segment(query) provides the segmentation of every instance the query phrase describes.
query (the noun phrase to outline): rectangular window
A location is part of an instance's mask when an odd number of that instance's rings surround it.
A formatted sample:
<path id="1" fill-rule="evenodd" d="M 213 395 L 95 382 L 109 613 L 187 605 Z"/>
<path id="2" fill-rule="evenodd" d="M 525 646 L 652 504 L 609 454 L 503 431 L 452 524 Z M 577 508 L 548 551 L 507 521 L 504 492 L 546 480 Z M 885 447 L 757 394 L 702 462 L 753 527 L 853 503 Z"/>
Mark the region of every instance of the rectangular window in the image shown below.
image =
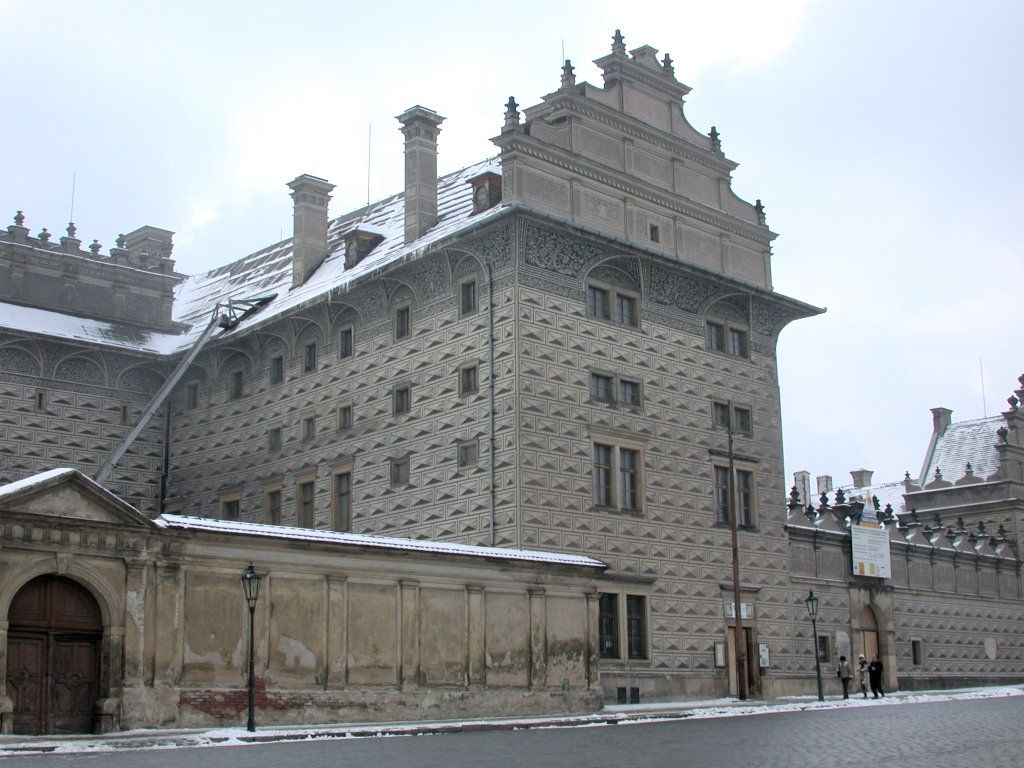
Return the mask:
<path id="1" fill-rule="evenodd" d="M 478 370 L 477 366 L 471 366 L 460 369 L 459 388 L 460 394 L 468 394 L 477 392 L 478 386 Z"/>
<path id="2" fill-rule="evenodd" d="M 334 481 L 334 494 L 333 527 L 335 531 L 350 531 L 352 519 L 352 478 L 351 471 L 335 474 Z"/>
<path id="3" fill-rule="evenodd" d="M 628 659 L 647 659 L 646 600 L 644 596 L 626 595 Z"/>
<path id="4" fill-rule="evenodd" d="M 592 399 L 604 402 L 611 402 L 614 398 L 614 381 L 612 377 L 602 374 L 592 373 L 590 379 L 590 391 Z"/>
<path id="5" fill-rule="evenodd" d="M 912 639 L 911 644 L 912 666 L 922 666 L 923 662 L 923 654 L 922 641 L 918 639 Z"/>
<path id="6" fill-rule="evenodd" d="M 613 505 L 612 488 L 612 456 L 613 448 L 606 445 L 594 444 L 594 500 L 596 505 L 608 507 Z"/>
<path id="7" fill-rule="evenodd" d="M 716 466 L 714 469 L 714 490 L 715 520 L 719 523 L 728 523 L 730 519 L 728 498 L 729 490 L 729 471 L 727 467 L 722 467 Z"/>
<path id="8" fill-rule="evenodd" d="M 641 387 L 639 382 L 623 379 L 619 383 L 619 401 L 625 405 L 636 406 L 641 406 Z"/>
<path id="9" fill-rule="evenodd" d="M 707 345 L 709 350 L 721 352 L 725 352 L 725 328 L 722 324 L 708 321 L 707 326 Z"/>
<path id="10" fill-rule="evenodd" d="M 752 415 L 750 410 L 746 408 L 734 407 L 733 411 L 734 415 L 734 427 L 735 431 L 744 434 L 751 434 L 752 430 Z"/>
<path id="11" fill-rule="evenodd" d="M 316 433 L 315 416 L 307 416 L 302 419 L 301 428 L 301 436 L 303 442 L 310 442 L 314 440 Z"/>
<path id="12" fill-rule="evenodd" d="M 660 242 L 660 227 L 656 224 L 649 224 L 649 238 L 651 242 L 658 243 Z"/>
<path id="13" fill-rule="evenodd" d="M 240 500 L 236 499 L 224 500 L 221 505 L 221 519 L 235 521 L 240 520 Z"/>
<path id="14" fill-rule="evenodd" d="M 277 452 L 281 450 L 282 444 L 282 431 L 280 427 L 273 427 L 268 430 L 267 435 L 267 443 L 268 451 L 273 452 Z"/>
<path id="15" fill-rule="evenodd" d="M 229 373 L 228 392 L 228 396 L 229 400 L 237 400 L 243 397 L 243 370 L 236 370 Z"/>
<path id="16" fill-rule="evenodd" d="M 340 331 L 339 340 L 339 346 L 338 357 L 344 359 L 352 356 L 354 351 L 354 340 L 352 328 L 345 328 Z"/>
<path id="17" fill-rule="evenodd" d="M 197 382 L 191 382 L 186 385 L 186 410 L 194 410 L 198 408 L 199 404 L 199 386 Z"/>
<path id="18" fill-rule="evenodd" d="M 337 407 L 337 427 L 338 431 L 347 429 L 351 427 L 353 423 L 353 410 L 351 405 L 345 405 Z"/>
<path id="19" fill-rule="evenodd" d="M 46 390 L 40 389 L 35 392 L 34 406 L 36 413 L 42 413 L 46 412 L 48 403 L 48 394 Z"/>
<path id="20" fill-rule="evenodd" d="M 460 315 L 474 314 L 477 310 L 477 285 L 475 281 L 469 281 L 461 284 L 460 289 Z"/>
<path id="21" fill-rule="evenodd" d="M 313 481 L 308 481 L 299 483 L 298 490 L 297 519 L 297 526 L 302 527 L 311 528 L 315 527 L 315 509 L 314 505 L 315 491 L 315 485 Z"/>
<path id="22" fill-rule="evenodd" d="M 390 470 L 390 483 L 392 487 L 407 485 L 409 483 L 410 471 L 410 464 L 408 456 L 400 458 L 391 459 Z"/>
<path id="23" fill-rule="evenodd" d="M 393 412 L 397 414 L 409 412 L 411 408 L 411 388 L 407 386 L 395 388 L 393 395 Z"/>
<path id="24" fill-rule="evenodd" d="M 747 331 L 731 328 L 730 327 L 728 337 L 728 352 L 732 355 L 742 357 L 748 357 Z"/>
<path id="25" fill-rule="evenodd" d="M 315 341 L 305 345 L 303 355 L 303 373 L 310 373 L 315 371 L 317 366 L 317 349 Z"/>
<path id="26" fill-rule="evenodd" d="M 265 502 L 266 510 L 266 521 L 271 524 L 275 525 L 279 525 L 281 521 L 282 495 L 281 490 L 277 489 L 273 489 L 266 492 Z"/>
<path id="27" fill-rule="evenodd" d="M 406 306 L 397 309 L 395 313 L 395 336 L 396 340 L 402 339 L 408 337 L 411 331 L 410 316 L 410 308 Z"/>
<path id="28" fill-rule="evenodd" d="M 753 514 L 753 473 L 745 470 L 736 470 L 736 505 L 738 526 L 750 526 L 754 525 Z"/>
<path id="29" fill-rule="evenodd" d="M 587 286 L 587 311 L 589 316 L 607 320 L 611 320 L 611 310 L 610 291 L 606 289 L 593 286 Z"/>
<path id="30" fill-rule="evenodd" d="M 817 638 L 817 647 L 818 661 L 826 663 L 831 661 L 831 649 L 829 636 L 825 635 L 819 635 Z"/>
<path id="31" fill-rule="evenodd" d="M 599 597 L 599 652 L 601 658 L 617 659 L 620 657 L 619 644 L 618 601 L 619 594 L 601 593 Z"/>
<path id="32" fill-rule="evenodd" d="M 616 294 L 616 322 L 620 324 L 634 327 L 638 326 L 637 302 L 636 298 L 620 294 Z"/>
<path id="33" fill-rule="evenodd" d="M 130 404 L 122 402 L 120 412 L 120 421 L 121 425 L 130 425 L 132 418 L 132 409 Z"/>
<path id="34" fill-rule="evenodd" d="M 269 382 L 271 386 L 276 386 L 281 385 L 284 381 L 284 360 L 283 356 L 276 356 L 271 359 L 270 364 Z"/>
<path id="35" fill-rule="evenodd" d="M 713 402 L 713 423 L 716 428 L 729 429 L 730 421 L 729 407 L 727 403 Z"/>
<path id="36" fill-rule="evenodd" d="M 479 460 L 479 442 L 475 440 L 466 442 L 458 444 L 457 458 L 459 468 L 473 467 L 478 466 Z"/>
<path id="37" fill-rule="evenodd" d="M 620 508 L 628 510 L 636 510 L 638 506 L 638 471 L 637 467 L 639 451 L 624 448 L 619 450 Z"/>

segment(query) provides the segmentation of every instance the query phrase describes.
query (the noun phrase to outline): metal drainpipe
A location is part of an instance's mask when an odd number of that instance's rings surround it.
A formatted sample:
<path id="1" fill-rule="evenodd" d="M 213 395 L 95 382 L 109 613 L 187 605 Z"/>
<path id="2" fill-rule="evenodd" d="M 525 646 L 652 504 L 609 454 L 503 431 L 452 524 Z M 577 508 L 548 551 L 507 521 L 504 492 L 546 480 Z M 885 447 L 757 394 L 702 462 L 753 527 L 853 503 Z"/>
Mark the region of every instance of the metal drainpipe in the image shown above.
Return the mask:
<path id="1" fill-rule="evenodd" d="M 496 488 L 495 433 L 495 377 L 494 354 L 494 297 L 493 280 L 491 266 L 486 264 L 488 287 L 488 336 L 489 392 L 489 501 L 490 523 L 490 546 L 496 546 L 496 527 L 495 510 Z"/>
<path id="2" fill-rule="evenodd" d="M 163 457 L 163 464 L 160 485 L 160 496 L 159 501 L 158 514 L 164 513 L 164 506 L 167 496 L 167 487 L 169 471 L 170 451 L 171 413 L 170 403 L 168 400 L 165 404 L 164 446 Z"/>

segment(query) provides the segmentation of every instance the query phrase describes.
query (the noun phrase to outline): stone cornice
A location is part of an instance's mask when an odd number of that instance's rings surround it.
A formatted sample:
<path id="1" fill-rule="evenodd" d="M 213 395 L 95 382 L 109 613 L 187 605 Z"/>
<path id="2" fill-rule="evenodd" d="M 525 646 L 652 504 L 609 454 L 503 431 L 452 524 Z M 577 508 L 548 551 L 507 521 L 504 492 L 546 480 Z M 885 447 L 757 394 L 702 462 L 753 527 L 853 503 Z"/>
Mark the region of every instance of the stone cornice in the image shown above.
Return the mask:
<path id="1" fill-rule="evenodd" d="M 182 275 L 176 273 L 166 274 L 91 258 L 83 253 L 69 253 L 52 248 L 46 248 L 29 243 L 7 242 L 0 241 L 0 247 L 10 248 L 9 254 L 14 260 L 26 263 L 34 271 L 49 271 L 56 275 L 64 274 L 69 266 L 73 267 L 77 276 L 92 275 L 106 283 L 114 283 L 117 275 L 124 274 L 126 279 L 119 281 L 127 288 L 138 286 L 139 282 L 151 282 L 154 286 L 145 286 L 150 290 L 161 290 L 171 288 L 182 280 Z"/>
<path id="2" fill-rule="evenodd" d="M 622 176 L 580 156 L 525 135 L 518 133 L 501 139 L 503 167 L 507 159 L 514 159 L 517 153 L 536 158 L 568 172 L 599 183 L 623 193 L 689 218 L 768 247 L 777 235 L 771 231 L 700 203 L 686 199 L 634 178 Z"/>

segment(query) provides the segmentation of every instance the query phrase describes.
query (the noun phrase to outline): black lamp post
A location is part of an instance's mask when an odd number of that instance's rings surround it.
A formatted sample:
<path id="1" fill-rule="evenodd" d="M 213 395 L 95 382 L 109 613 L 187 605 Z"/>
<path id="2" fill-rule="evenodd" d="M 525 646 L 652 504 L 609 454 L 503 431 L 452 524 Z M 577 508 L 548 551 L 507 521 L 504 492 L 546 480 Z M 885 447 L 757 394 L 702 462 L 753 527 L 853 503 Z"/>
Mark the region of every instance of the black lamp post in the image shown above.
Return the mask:
<path id="1" fill-rule="evenodd" d="M 816 671 L 818 700 L 823 703 L 824 700 L 822 678 L 816 628 L 816 621 L 818 613 L 818 607 L 819 601 L 811 589 L 808 596 L 804 601 L 809 615 L 812 622 L 813 644 Z"/>
<path id="2" fill-rule="evenodd" d="M 259 594 L 259 590 L 261 578 L 255 571 L 251 562 L 241 577 L 243 592 L 248 606 L 249 616 L 248 669 L 248 711 L 247 730 L 251 732 L 255 731 L 254 666 L 254 613 Z"/>

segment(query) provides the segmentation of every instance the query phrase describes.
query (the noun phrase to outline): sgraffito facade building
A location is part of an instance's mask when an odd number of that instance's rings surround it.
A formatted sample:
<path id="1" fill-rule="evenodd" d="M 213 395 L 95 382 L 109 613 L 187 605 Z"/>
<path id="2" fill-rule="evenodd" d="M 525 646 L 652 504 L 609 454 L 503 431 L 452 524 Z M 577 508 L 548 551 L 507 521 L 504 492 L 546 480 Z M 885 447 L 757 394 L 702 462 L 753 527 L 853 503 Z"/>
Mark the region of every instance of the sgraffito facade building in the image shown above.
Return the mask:
<path id="1" fill-rule="evenodd" d="M 176 538 L 167 521 L 217 518 L 247 540 L 210 555 L 225 585 L 249 558 L 273 575 L 285 558 L 265 543 L 287 529 L 582 555 L 599 563 L 563 567 L 571 595 L 558 593 L 545 566 L 519 565 L 511 581 L 465 582 L 465 617 L 503 611 L 501 594 L 519 589 L 518 607 L 494 632 L 523 632 L 528 670 L 539 647 L 567 640 L 572 674 L 506 675 L 504 653 L 459 651 L 461 673 L 433 680 L 444 713 L 474 685 L 549 693 L 531 700 L 542 710 L 567 691 L 566 708 L 593 706 L 594 685 L 608 698 L 710 696 L 736 689 L 729 668 L 732 588 L 727 505 L 727 425 L 734 432 L 742 604 L 752 692 L 767 695 L 810 689 L 813 657 L 800 589 L 790 578 L 776 351 L 777 336 L 788 323 L 820 311 L 774 291 L 765 210 L 734 195 L 719 133 L 693 129 L 682 112 L 688 88 L 676 80 L 671 59 L 647 45 L 628 52 L 619 34 L 601 60 L 602 86 L 578 83 L 567 61 L 557 90 L 522 112 L 510 98 L 492 158 L 438 178 L 437 157 L 443 116 L 417 105 L 399 116 L 405 140 L 405 191 L 338 218 L 327 214 L 333 185 L 310 174 L 292 180 L 293 237 L 204 274 L 187 277 L 173 271 L 171 233 L 151 227 L 136 230 L 103 255 L 98 243 L 83 251 L 72 226 L 58 244 L 28 231 L 21 213 L 0 240 L 0 482 L 12 483 L 63 465 L 93 478 L 141 418 L 151 417 L 101 488 L 157 521 L 162 533 L 146 535 L 161 555 L 128 557 L 138 568 L 110 578 L 137 579 L 133 606 L 146 614 L 171 569 L 191 568 L 193 550 L 156 543 Z M 194 647 L 186 629 L 160 677 L 150 672 L 130 678 L 141 691 L 103 696 L 115 724 L 188 722 L 193 693 L 214 690 L 229 698 L 242 678 L 235 646 Z M 335 655 L 329 640 L 267 631 L 257 658 L 266 691 L 340 686 L 362 659 Z M 58 559 L 65 542 L 4 525 L 5 540 Z M 298 570 L 333 595 L 328 554 Z M 346 719 L 349 705 L 327 695 L 319 717 Z M 574 601 L 569 625 L 550 634 L 562 598 Z M 399 604 L 426 583 L 410 577 L 397 591 Z M 403 686 L 400 664 L 373 684 Z M 174 380 L 169 398 L 146 407 L 161 386 Z M 210 678 L 188 676 L 192 663 L 211 665 Z M 160 713 L 142 706 L 163 686 Z M 230 599 L 220 586 L 209 598 Z"/>

